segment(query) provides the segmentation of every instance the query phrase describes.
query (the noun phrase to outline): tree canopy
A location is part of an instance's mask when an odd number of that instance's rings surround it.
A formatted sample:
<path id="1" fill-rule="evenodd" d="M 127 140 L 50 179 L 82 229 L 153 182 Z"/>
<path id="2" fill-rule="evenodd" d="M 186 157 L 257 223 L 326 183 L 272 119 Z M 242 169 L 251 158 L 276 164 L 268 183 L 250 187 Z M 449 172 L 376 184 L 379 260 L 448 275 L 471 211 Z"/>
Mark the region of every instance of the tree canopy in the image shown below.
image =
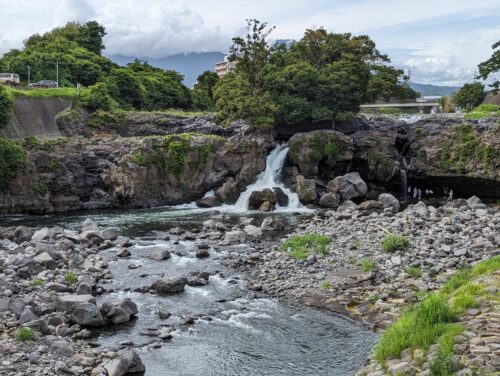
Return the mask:
<path id="1" fill-rule="evenodd" d="M 410 89 L 402 72 L 390 66 L 388 57 L 377 50 L 374 42 L 367 36 L 354 36 L 349 33 L 340 34 L 330 33 L 324 28 L 306 30 L 302 39 L 288 47 L 284 45 L 270 46 L 266 40 L 274 28 L 257 20 L 247 20 L 247 36 L 233 38 L 230 60 L 237 63 L 234 74 L 228 74 L 216 84 L 214 95 L 219 116 L 227 122 L 241 117 L 261 122 L 265 119 L 268 123 L 294 124 L 348 119 L 359 110 L 359 105 L 366 101 L 415 98 L 417 93 Z"/>
<path id="2" fill-rule="evenodd" d="M 494 51 L 492 56 L 487 60 L 479 64 L 479 71 L 480 75 L 477 77 L 485 80 L 491 75 L 497 73 L 500 69 L 500 40 L 491 46 Z M 500 88 L 500 80 L 496 80 L 490 85 L 496 93 Z"/>
<path id="3" fill-rule="evenodd" d="M 477 106 L 481 104 L 485 97 L 484 86 L 481 82 L 475 82 L 473 83 L 466 83 L 454 94 L 453 99 L 454 104 L 468 112 L 472 110 Z"/>

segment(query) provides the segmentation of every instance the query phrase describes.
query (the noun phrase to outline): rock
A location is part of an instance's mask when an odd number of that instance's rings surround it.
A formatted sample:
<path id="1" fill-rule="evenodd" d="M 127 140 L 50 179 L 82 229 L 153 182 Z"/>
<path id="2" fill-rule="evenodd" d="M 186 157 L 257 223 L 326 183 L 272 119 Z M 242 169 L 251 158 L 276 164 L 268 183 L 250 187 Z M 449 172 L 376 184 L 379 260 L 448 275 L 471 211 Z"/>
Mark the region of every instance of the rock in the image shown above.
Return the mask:
<path id="1" fill-rule="evenodd" d="M 166 308 L 162 307 L 160 307 L 159 310 L 159 318 L 162 319 L 168 319 L 171 315 L 171 314 Z"/>
<path id="2" fill-rule="evenodd" d="M 200 259 L 202 258 L 206 258 L 210 256 L 209 252 L 206 248 L 202 248 L 197 250 L 195 256 Z"/>
<path id="3" fill-rule="evenodd" d="M 399 361 L 396 360 L 392 361 L 388 361 L 388 368 L 390 372 L 391 375 L 404 375 L 411 376 L 415 375 L 415 371 L 411 365 L 407 362 Z"/>
<path id="4" fill-rule="evenodd" d="M 331 180 L 328 184 L 329 189 L 340 194 L 342 200 L 349 200 L 353 198 L 365 196 L 368 190 L 368 186 L 361 178 L 358 172 L 352 172 L 341 176 L 337 176 L 335 179 Z"/>
<path id="5" fill-rule="evenodd" d="M 77 304 L 86 303 L 96 304 L 96 299 L 91 295 L 84 295 L 66 294 L 58 295 L 54 298 L 55 304 L 57 310 L 62 311 L 70 312 Z"/>
<path id="6" fill-rule="evenodd" d="M 487 207 L 479 198 L 475 196 L 471 196 L 470 198 L 466 200 L 468 207 L 473 210 L 480 209 L 486 209 Z"/>
<path id="7" fill-rule="evenodd" d="M 73 375 L 73 373 L 69 368 L 64 362 L 57 360 L 59 361 L 56 361 L 54 368 L 56 375 Z"/>
<path id="8" fill-rule="evenodd" d="M 33 243 L 37 243 L 43 240 L 49 239 L 50 237 L 50 229 L 46 227 L 36 231 L 33 235 L 31 239 L 31 240 Z"/>
<path id="9" fill-rule="evenodd" d="M 106 323 L 99 309 L 95 304 L 89 303 L 79 303 L 74 305 L 71 311 L 70 317 L 72 321 L 80 325 L 85 326 L 102 326 Z"/>
<path id="10" fill-rule="evenodd" d="M 42 252 L 33 258 L 33 260 L 41 264 L 44 268 L 53 270 L 57 268 L 57 263 L 48 252 Z"/>
<path id="11" fill-rule="evenodd" d="M 113 241 L 117 239 L 117 235 L 114 230 L 110 229 L 106 229 L 102 231 L 101 234 L 104 239 L 105 240 L 109 240 Z"/>
<path id="12" fill-rule="evenodd" d="M 368 200 L 363 202 L 357 206 L 357 210 L 362 211 L 370 210 L 374 210 L 383 208 L 383 204 L 378 201 L 372 200 Z"/>
<path id="13" fill-rule="evenodd" d="M 74 350 L 70 343 L 66 340 L 59 337 L 53 336 L 51 335 L 44 338 L 48 345 L 52 353 L 59 356 L 66 357 L 70 357 L 74 355 Z"/>
<path id="14" fill-rule="evenodd" d="M 154 260 L 159 261 L 165 260 L 170 258 L 171 256 L 170 252 L 166 249 L 160 249 L 158 250 L 153 252 L 149 257 L 149 258 Z"/>
<path id="15" fill-rule="evenodd" d="M 353 202 L 349 200 L 345 201 L 338 207 L 337 212 L 352 212 L 356 210 L 357 209 L 357 205 Z"/>
<path id="16" fill-rule="evenodd" d="M 323 194 L 320 199 L 319 201 L 319 205 L 323 207 L 332 208 L 336 208 L 339 206 L 340 200 L 341 198 L 339 194 L 335 192 L 328 192 L 324 194 Z"/>
<path id="17" fill-rule="evenodd" d="M 172 277 L 170 278 L 166 278 L 157 280 L 151 285 L 151 289 L 152 289 L 159 293 L 172 293 L 183 292 L 184 288 L 187 283 L 187 278 L 183 277 Z"/>
<path id="18" fill-rule="evenodd" d="M 273 217 L 266 217 L 263 221 L 261 225 L 261 230 L 264 232 L 282 231 L 284 229 L 284 225 L 282 221 L 280 219 Z"/>
<path id="19" fill-rule="evenodd" d="M 29 307 L 25 307 L 18 321 L 18 323 L 19 325 L 27 323 L 38 319 L 39 317 L 33 313 L 31 309 Z"/>
<path id="20" fill-rule="evenodd" d="M 386 193 L 384 193 L 379 195 L 378 200 L 383 206 L 384 209 L 388 209 L 387 208 L 391 209 L 393 213 L 395 213 L 399 212 L 400 206 L 399 202 L 393 195 Z"/>
<path id="21" fill-rule="evenodd" d="M 4 298 L 0 300 L 0 313 L 9 311 L 14 314 L 19 319 L 25 309 L 26 303 L 23 299 L 19 298 Z"/>
<path id="22" fill-rule="evenodd" d="M 130 321 L 131 317 L 137 314 L 138 310 L 136 304 L 128 298 L 124 299 L 115 299 L 108 301 L 104 302 L 101 307 L 101 314 L 106 318 L 115 324 L 119 324 L 121 323 Z"/>
<path id="23" fill-rule="evenodd" d="M 305 203 L 303 204 L 313 203 L 316 201 L 317 197 L 316 184 L 315 180 L 311 179 L 307 179 L 301 175 L 297 175 L 296 177 L 297 189 L 297 193 L 299 197 L 300 202 Z"/>
<path id="24" fill-rule="evenodd" d="M 288 196 L 286 195 L 282 189 L 278 187 L 274 187 L 273 190 L 275 194 L 277 204 L 281 207 L 285 207 L 288 206 L 289 200 Z"/>
<path id="25" fill-rule="evenodd" d="M 87 218 L 83 223 L 81 232 L 85 232 L 89 231 L 98 232 L 100 231 L 99 227 L 89 218 Z"/>
<path id="26" fill-rule="evenodd" d="M 63 283 L 54 282 L 50 282 L 45 285 L 45 289 L 49 291 L 53 291 L 61 293 L 68 292 L 71 290 L 69 286 Z"/>
<path id="27" fill-rule="evenodd" d="M 211 197 L 205 197 L 200 199 L 196 201 L 196 205 L 201 208 L 210 208 L 219 206 L 221 203 L 217 197 L 213 196 Z"/>
<path id="28" fill-rule="evenodd" d="M 223 242 L 223 243 L 228 244 L 232 244 L 241 243 L 245 238 L 245 234 L 244 232 L 239 230 L 234 230 L 236 231 L 230 231 L 226 232 Z"/>
<path id="29" fill-rule="evenodd" d="M 256 191 L 252 192 L 249 198 L 248 209 L 253 210 L 259 209 L 265 202 L 268 202 L 273 205 L 276 203 L 276 197 L 274 191 L 270 189 L 267 188 L 261 191 Z"/>
<path id="30" fill-rule="evenodd" d="M 269 201 L 265 201 L 259 208 L 258 210 L 262 212 L 268 212 L 273 210 L 273 206 Z"/>
<path id="31" fill-rule="evenodd" d="M 119 248 L 116 252 L 116 256 L 121 258 L 125 258 L 131 256 L 131 255 L 130 251 L 126 248 Z"/>
<path id="32" fill-rule="evenodd" d="M 244 230 L 247 235 L 253 237 L 260 237 L 262 236 L 262 232 L 261 228 L 258 227 L 253 225 L 248 225 L 244 227 Z"/>
<path id="33" fill-rule="evenodd" d="M 221 202 L 228 204 L 234 204 L 237 200 L 239 196 L 239 191 L 237 183 L 233 178 L 229 178 L 222 186 L 215 191 L 215 197 Z"/>
<path id="34" fill-rule="evenodd" d="M 14 236 L 14 241 L 19 244 L 26 241 L 30 241 L 31 240 L 33 235 L 33 231 L 29 228 L 25 226 L 19 226 L 15 229 Z"/>
<path id="35" fill-rule="evenodd" d="M 104 368 L 107 372 L 107 376 L 122 376 L 128 374 L 140 374 L 145 371 L 145 367 L 140 358 L 134 350 L 130 349 L 124 349 L 118 351 L 118 356 L 104 364 Z"/>

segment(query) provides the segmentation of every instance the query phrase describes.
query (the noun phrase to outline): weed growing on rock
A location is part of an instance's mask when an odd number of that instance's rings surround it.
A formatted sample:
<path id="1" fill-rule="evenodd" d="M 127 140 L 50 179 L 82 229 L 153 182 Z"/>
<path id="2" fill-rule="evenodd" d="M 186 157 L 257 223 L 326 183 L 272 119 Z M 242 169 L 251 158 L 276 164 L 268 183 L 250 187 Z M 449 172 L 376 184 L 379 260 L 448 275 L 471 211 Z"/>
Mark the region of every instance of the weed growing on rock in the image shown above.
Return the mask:
<path id="1" fill-rule="evenodd" d="M 376 266 L 376 262 L 374 260 L 368 259 L 365 259 L 361 260 L 361 268 L 364 272 L 368 272 L 374 270 Z"/>
<path id="2" fill-rule="evenodd" d="M 46 282 L 42 279 L 38 277 L 36 278 L 34 278 L 31 282 L 31 286 L 34 287 L 39 287 L 44 285 L 45 283 Z"/>
<path id="3" fill-rule="evenodd" d="M 417 278 L 422 277 L 422 273 L 423 274 L 421 269 L 417 267 L 411 267 L 407 269 L 406 273 L 412 277 Z"/>
<path id="4" fill-rule="evenodd" d="M 310 233 L 305 235 L 297 235 L 293 236 L 281 244 L 281 249 L 285 251 L 289 251 L 292 256 L 298 259 L 306 259 L 312 253 L 328 254 L 328 246 L 331 242 L 331 238 L 325 235 L 314 233 Z"/>
<path id="5" fill-rule="evenodd" d="M 387 253 L 391 253 L 402 250 L 406 249 L 408 247 L 409 243 L 408 239 L 404 235 L 398 234 L 388 234 L 384 236 L 384 237 L 381 243 L 382 250 Z"/>
<path id="6" fill-rule="evenodd" d="M 332 286 L 330 281 L 323 281 L 321 285 L 321 288 L 325 290 L 327 290 L 331 289 Z"/>
<path id="7" fill-rule="evenodd" d="M 68 271 L 65 275 L 64 280 L 66 283 L 73 284 L 77 281 L 77 277 L 75 273 L 71 271 Z"/>
<path id="8" fill-rule="evenodd" d="M 36 337 L 36 333 L 35 330 L 29 327 L 24 327 L 17 329 L 15 335 L 16 340 L 20 342 L 34 341 Z"/>

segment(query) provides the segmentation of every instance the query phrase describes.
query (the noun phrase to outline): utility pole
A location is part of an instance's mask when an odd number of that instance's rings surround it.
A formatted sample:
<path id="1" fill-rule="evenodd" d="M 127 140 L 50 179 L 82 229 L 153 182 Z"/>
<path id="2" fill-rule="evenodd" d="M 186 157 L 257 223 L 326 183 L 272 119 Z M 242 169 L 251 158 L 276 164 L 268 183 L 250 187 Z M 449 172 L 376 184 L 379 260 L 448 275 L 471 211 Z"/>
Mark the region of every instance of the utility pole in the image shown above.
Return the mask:
<path id="1" fill-rule="evenodd" d="M 28 87 L 30 84 L 30 67 L 28 64 L 27 68 L 28 72 Z"/>
<path id="2" fill-rule="evenodd" d="M 59 85 L 59 63 L 57 59 L 56 66 L 56 76 L 57 88 Z"/>

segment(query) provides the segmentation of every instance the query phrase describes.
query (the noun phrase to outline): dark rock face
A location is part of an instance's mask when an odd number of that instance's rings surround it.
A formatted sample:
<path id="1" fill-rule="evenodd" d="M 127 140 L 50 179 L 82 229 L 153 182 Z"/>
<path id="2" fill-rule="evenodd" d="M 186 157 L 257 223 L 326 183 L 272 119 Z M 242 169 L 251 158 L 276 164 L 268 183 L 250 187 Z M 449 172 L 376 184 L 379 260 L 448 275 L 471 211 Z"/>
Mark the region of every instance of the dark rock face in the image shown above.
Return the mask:
<path id="1" fill-rule="evenodd" d="M 249 200 L 248 209 L 255 210 L 259 209 L 265 202 L 267 202 L 271 205 L 274 205 L 276 202 L 276 196 L 274 191 L 266 188 L 267 189 L 265 189 L 261 191 L 255 191 L 251 193 Z"/>
<path id="2" fill-rule="evenodd" d="M 104 317 L 109 320 L 114 324 L 118 324 L 130 321 L 131 317 L 137 314 L 138 312 L 136 304 L 128 298 L 126 299 L 112 299 L 114 300 L 104 302 L 101 307 L 101 312 Z"/>
<path id="3" fill-rule="evenodd" d="M 159 293 L 172 293 L 183 292 L 184 288 L 188 281 L 185 277 L 174 277 L 170 278 L 160 279 L 156 281 L 151 285 L 151 289 L 152 289 Z"/>

